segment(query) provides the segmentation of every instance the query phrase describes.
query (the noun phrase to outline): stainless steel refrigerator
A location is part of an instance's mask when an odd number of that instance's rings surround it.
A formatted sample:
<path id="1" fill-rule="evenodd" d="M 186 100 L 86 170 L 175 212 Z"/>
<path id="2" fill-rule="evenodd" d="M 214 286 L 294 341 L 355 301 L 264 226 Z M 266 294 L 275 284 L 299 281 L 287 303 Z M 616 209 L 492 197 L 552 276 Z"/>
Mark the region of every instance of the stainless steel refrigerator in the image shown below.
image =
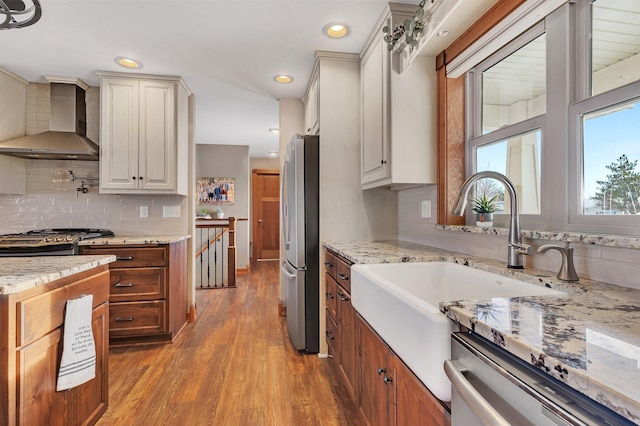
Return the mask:
<path id="1" fill-rule="evenodd" d="M 281 282 L 285 289 L 288 333 L 293 346 L 298 350 L 316 354 L 319 350 L 319 256 L 320 252 L 319 231 L 319 137 L 294 135 L 287 146 L 281 179 L 281 201 L 282 233 L 285 256 L 281 270 Z"/>

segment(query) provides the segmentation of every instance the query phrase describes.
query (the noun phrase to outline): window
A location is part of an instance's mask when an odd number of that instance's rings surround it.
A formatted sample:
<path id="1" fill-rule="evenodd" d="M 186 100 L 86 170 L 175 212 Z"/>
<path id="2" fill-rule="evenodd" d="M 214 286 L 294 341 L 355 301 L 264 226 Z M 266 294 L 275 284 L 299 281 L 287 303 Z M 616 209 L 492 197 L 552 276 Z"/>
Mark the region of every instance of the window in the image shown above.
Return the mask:
<path id="1" fill-rule="evenodd" d="M 539 229 L 640 235 L 640 0 L 586 0 L 577 2 L 557 2 L 537 25 L 530 26 L 498 50 L 467 72 L 467 175 L 484 170 L 493 170 L 507 175 L 514 183 L 519 194 L 523 225 L 528 229 Z"/>
<path id="2" fill-rule="evenodd" d="M 546 38 L 543 24 L 538 24 L 470 71 L 468 75 L 470 97 L 473 101 L 470 127 L 472 138 L 468 141 L 471 173 L 479 171 L 490 170 L 504 174 L 513 182 L 519 195 L 519 211 L 523 214 L 541 214 L 541 146 L 546 106 Z M 476 187 L 476 191 L 490 196 L 498 195 L 499 202 L 497 213 L 509 212 L 509 200 L 504 198 L 504 188 L 499 184 L 483 180 Z"/>

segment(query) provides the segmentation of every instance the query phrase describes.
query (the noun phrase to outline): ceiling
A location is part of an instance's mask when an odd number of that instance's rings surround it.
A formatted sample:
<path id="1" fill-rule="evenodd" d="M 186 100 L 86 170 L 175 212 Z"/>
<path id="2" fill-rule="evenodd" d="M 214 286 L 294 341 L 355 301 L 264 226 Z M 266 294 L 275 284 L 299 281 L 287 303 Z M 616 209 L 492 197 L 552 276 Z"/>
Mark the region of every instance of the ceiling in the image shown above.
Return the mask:
<path id="1" fill-rule="evenodd" d="M 60 75 L 77 77 L 96 87 L 100 83 L 94 71 L 103 70 L 131 72 L 115 64 L 114 57 L 122 56 L 131 57 L 144 63 L 140 73 L 181 75 L 196 96 L 196 144 L 249 145 L 251 157 L 267 157 L 269 151 L 278 151 L 279 137 L 267 130 L 278 127 L 278 98 L 302 98 L 312 70 L 315 50 L 359 53 L 387 2 L 380 0 L 187 0 L 176 1 L 156 0 L 41 0 L 43 18 L 34 25 L 26 28 L 0 31 L 0 65 L 32 82 L 46 82 L 42 75 Z M 430 44 L 428 54 L 437 54 L 495 1 L 459 0 L 460 6 L 449 22 L 455 26 L 448 37 Z M 349 36 L 338 40 L 323 36 L 323 26 L 335 22 L 346 23 L 350 29 Z M 272 77 L 279 74 L 293 75 L 294 81 L 288 85 L 277 84 Z M 417 4 L 420 0 L 404 0 L 410 4 Z"/>

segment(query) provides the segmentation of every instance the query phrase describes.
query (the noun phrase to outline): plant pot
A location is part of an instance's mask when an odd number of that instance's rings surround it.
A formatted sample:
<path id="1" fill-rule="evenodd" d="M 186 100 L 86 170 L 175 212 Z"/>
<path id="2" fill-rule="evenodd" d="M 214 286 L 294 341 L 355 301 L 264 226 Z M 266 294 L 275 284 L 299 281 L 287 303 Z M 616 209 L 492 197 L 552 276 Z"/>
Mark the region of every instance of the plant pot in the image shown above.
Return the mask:
<path id="1" fill-rule="evenodd" d="M 493 226 L 493 213 L 476 213 L 476 226 L 484 228 L 489 228 Z"/>
<path id="2" fill-rule="evenodd" d="M 217 212 L 216 214 L 216 218 L 220 219 L 224 218 L 224 212 Z"/>

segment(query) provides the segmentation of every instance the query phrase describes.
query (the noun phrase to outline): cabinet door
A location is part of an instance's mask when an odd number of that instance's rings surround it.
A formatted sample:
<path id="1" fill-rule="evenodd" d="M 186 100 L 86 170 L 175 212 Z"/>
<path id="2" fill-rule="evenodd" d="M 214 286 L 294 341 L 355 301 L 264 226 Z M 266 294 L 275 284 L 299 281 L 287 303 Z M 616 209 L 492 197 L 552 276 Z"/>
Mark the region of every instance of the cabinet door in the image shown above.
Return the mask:
<path id="1" fill-rule="evenodd" d="M 174 191 L 176 187 L 177 146 L 175 124 L 175 84 L 171 82 L 140 80 L 139 150 L 140 154 L 139 167 L 140 188 L 146 190 L 161 190 Z"/>
<path id="2" fill-rule="evenodd" d="M 56 387 L 59 363 L 62 347 L 62 332 L 59 328 L 19 350 L 17 360 L 17 397 L 17 424 L 24 425 L 37 425 L 44 424 L 53 426 L 58 425 L 62 426 L 68 424 L 69 415 L 67 402 L 69 393 L 65 391 L 56 393 Z"/>
<path id="3" fill-rule="evenodd" d="M 358 317 L 357 326 L 359 334 L 360 348 L 360 370 L 359 399 L 359 406 L 361 413 L 367 424 L 372 426 L 379 425 L 386 425 L 388 420 L 387 397 L 387 386 L 384 381 L 386 370 L 386 365 L 388 347 L 366 323 Z"/>
<path id="4" fill-rule="evenodd" d="M 346 380 L 347 387 L 353 397 L 356 395 L 356 362 L 357 352 L 356 354 L 357 342 L 355 324 L 355 311 L 352 306 L 350 296 L 342 287 L 338 286 L 337 297 L 337 322 L 339 331 L 338 334 L 338 348 L 339 346 L 338 359 L 340 368 Z"/>
<path id="5" fill-rule="evenodd" d="M 95 344 L 96 354 L 96 374 L 95 378 L 77 387 L 72 389 L 73 403 L 73 425 L 81 425 L 94 424 L 107 409 L 108 401 L 108 307 L 106 303 L 94 308 L 92 318 L 92 326 Z"/>
<path id="6" fill-rule="evenodd" d="M 388 362 L 389 375 L 393 378 L 393 386 L 389 388 L 390 393 L 388 406 L 390 418 L 390 425 L 395 426 L 450 426 L 450 415 L 439 402 L 402 361 L 390 350 Z"/>
<path id="7" fill-rule="evenodd" d="M 390 177 L 388 119 L 389 55 L 388 48 L 381 37 L 377 42 L 372 45 L 363 60 L 361 67 L 362 88 L 361 93 L 362 118 L 361 153 L 361 183 L 366 184 Z"/>
<path id="8" fill-rule="evenodd" d="M 138 81 L 129 79 L 103 79 L 101 85 L 101 109 L 100 188 L 111 190 L 137 190 L 139 181 L 138 156 L 138 109 Z"/>

